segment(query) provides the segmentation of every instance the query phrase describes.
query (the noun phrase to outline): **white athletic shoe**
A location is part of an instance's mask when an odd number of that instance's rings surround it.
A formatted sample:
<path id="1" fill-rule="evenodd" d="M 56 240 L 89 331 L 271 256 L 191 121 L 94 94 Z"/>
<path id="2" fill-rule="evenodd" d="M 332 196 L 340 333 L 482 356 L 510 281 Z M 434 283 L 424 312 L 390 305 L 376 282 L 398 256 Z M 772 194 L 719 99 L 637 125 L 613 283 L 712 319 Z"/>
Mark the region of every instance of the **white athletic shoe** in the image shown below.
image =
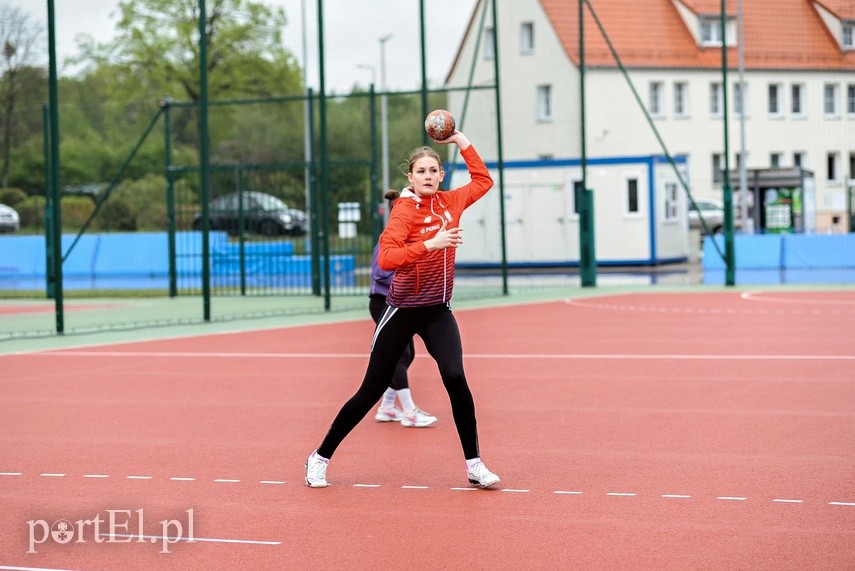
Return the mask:
<path id="1" fill-rule="evenodd" d="M 314 488 L 327 487 L 328 483 L 326 479 L 326 470 L 328 465 L 328 461 L 319 456 L 316 449 L 310 455 L 306 462 L 306 475 L 305 480 L 307 485 Z"/>
<path id="2" fill-rule="evenodd" d="M 412 411 L 407 411 L 403 412 L 403 417 L 401 421 L 402 426 L 407 427 L 427 427 L 437 422 L 437 418 L 419 409 L 415 409 Z"/>
<path id="3" fill-rule="evenodd" d="M 403 417 L 403 413 L 400 409 L 393 405 L 394 406 L 388 407 L 380 406 L 375 416 L 375 420 L 381 422 L 400 422 Z"/>
<path id="4" fill-rule="evenodd" d="M 489 488 L 500 482 L 500 478 L 495 474 L 489 471 L 486 467 L 483 462 L 479 462 L 474 466 L 468 470 L 467 475 L 470 483 L 480 486 L 482 488 Z"/>

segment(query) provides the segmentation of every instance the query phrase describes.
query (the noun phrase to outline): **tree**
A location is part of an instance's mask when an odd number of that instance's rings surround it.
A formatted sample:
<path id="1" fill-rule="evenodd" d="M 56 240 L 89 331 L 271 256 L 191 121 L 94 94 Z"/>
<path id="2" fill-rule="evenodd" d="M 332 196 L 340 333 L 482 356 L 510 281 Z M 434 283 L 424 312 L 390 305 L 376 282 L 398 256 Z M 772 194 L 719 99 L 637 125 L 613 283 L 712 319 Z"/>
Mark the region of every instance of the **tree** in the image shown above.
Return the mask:
<path id="1" fill-rule="evenodd" d="M 207 5 L 207 67 L 211 97 L 263 97 L 272 95 L 299 94 L 301 90 L 299 70 L 295 59 L 285 50 L 281 35 L 286 20 L 283 9 L 274 9 L 251 0 L 208 0 Z M 199 100 L 198 0 L 126 0 L 119 3 L 120 16 L 115 38 L 107 44 L 96 44 L 89 38 L 79 42 L 82 56 L 78 61 L 116 64 L 126 69 L 128 74 L 143 79 L 143 83 L 162 89 L 160 95 L 181 90 L 193 103 Z"/>
<path id="2" fill-rule="evenodd" d="M 8 187 L 9 172 L 13 139 L 14 114 L 18 95 L 21 89 L 18 77 L 21 70 L 29 64 L 34 55 L 34 49 L 43 32 L 38 25 L 30 22 L 28 15 L 19 8 L 0 0 L 0 77 L 2 81 L 0 88 L 0 98 L 2 138 L 0 142 L 0 187 Z"/>

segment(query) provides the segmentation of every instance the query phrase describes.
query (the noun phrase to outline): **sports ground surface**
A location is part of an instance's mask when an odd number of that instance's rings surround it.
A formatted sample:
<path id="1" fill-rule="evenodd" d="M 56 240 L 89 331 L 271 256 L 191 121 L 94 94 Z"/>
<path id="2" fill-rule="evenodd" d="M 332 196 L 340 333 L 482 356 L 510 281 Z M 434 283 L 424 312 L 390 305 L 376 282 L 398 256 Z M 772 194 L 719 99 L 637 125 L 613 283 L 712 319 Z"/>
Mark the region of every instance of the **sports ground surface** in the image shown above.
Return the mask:
<path id="1" fill-rule="evenodd" d="M 360 383 L 373 327 L 365 309 L 331 315 L 292 316 L 191 326 L 2 340 L 0 350 L 0 569 L 404 568 L 419 569 L 543 568 L 842 569 L 855 568 L 855 289 L 850 287 L 746 289 L 685 287 L 579 289 L 458 304 L 454 308 L 463 335 L 467 375 L 476 400 L 482 457 L 503 480 L 493 491 L 469 486 L 447 399 L 432 362 L 419 341 L 410 381 L 417 404 L 440 418 L 433 428 L 411 429 L 366 418 L 342 444 L 328 468 L 329 489 L 309 489 L 303 482 L 305 458 L 321 439 L 338 409 Z M 14 330 L 13 320 L 38 319 L 49 303 L 0 303 L 0 329 Z M 74 312 L 124 311 L 132 302 L 76 301 Z"/>

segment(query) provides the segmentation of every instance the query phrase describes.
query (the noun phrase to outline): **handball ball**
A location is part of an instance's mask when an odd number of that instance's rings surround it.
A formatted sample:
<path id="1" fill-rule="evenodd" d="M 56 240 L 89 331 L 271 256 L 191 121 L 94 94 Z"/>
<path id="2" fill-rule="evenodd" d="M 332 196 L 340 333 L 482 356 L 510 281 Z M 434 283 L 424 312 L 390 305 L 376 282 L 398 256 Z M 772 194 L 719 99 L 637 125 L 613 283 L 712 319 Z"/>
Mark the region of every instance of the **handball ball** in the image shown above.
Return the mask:
<path id="1" fill-rule="evenodd" d="M 454 118 L 450 112 L 442 109 L 437 109 L 428 114 L 425 120 L 425 130 L 432 139 L 439 141 L 446 139 L 454 133 L 456 126 Z"/>

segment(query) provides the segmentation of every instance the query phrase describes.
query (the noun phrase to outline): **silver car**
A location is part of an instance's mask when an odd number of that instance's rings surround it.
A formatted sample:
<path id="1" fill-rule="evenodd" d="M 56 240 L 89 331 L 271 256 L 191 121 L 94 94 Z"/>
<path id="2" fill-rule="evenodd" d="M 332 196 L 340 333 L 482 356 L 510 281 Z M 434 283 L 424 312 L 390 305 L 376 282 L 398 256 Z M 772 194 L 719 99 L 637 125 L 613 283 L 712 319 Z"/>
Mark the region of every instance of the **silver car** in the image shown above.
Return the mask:
<path id="1" fill-rule="evenodd" d="M 689 225 L 690 229 L 698 229 L 702 234 L 706 232 L 700 219 L 701 214 L 704 220 L 713 234 L 721 233 L 724 221 L 724 207 L 722 202 L 712 199 L 696 198 L 695 203 L 699 209 L 697 210 L 689 206 Z"/>
<path id="2" fill-rule="evenodd" d="M 0 233 L 15 232 L 19 230 L 20 226 L 20 218 L 18 213 L 12 208 L 6 205 L 0 204 Z"/>

